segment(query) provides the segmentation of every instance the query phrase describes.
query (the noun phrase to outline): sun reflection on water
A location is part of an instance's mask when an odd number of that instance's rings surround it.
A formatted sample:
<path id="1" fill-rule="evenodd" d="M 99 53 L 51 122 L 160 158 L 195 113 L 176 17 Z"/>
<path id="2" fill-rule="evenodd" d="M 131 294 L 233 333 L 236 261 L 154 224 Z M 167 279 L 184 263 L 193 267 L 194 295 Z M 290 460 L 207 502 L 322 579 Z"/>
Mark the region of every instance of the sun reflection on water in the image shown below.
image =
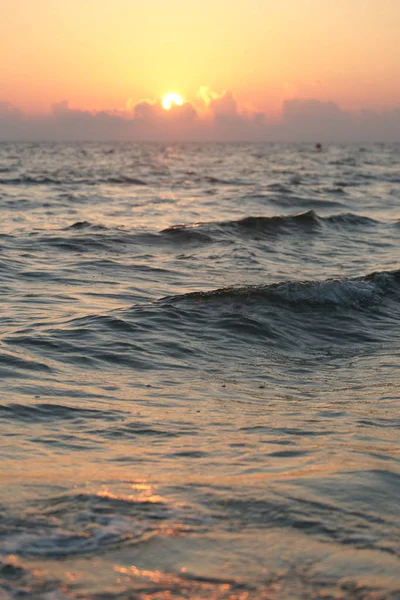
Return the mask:
<path id="1" fill-rule="evenodd" d="M 128 494 L 117 494 L 110 491 L 108 486 L 104 486 L 101 490 L 96 493 L 96 496 L 113 500 L 119 500 L 127 502 L 136 502 L 159 503 L 166 503 L 166 499 L 159 495 L 154 493 L 152 485 L 144 483 L 135 483 L 130 487 L 138 493 Z"/>

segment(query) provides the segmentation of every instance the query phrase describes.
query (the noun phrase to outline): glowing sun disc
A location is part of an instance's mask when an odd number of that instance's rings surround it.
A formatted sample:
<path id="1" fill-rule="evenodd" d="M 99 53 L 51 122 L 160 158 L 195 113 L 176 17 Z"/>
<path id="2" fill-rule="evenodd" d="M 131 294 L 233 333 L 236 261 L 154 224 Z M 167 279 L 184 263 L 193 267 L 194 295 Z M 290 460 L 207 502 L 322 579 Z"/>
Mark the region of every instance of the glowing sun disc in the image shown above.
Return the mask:
<path id="1" fill-rule="evenodd" d="M 176 93 L 168 93 L 162 97 L 162 105 L 165 110 L 170 110 L 172 106 L 172 105 L 176 105 L 180 106 L 184 103 L 180 95 Z"/>

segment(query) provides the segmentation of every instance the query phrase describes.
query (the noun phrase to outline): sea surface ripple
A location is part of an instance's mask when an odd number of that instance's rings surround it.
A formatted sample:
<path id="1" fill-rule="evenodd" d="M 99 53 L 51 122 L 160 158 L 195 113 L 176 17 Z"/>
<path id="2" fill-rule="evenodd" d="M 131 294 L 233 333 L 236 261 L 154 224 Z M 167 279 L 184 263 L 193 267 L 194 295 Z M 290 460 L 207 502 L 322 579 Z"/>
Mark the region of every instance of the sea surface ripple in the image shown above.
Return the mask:
<path id="1" fill-rule="evenodd" d="M 400 598 L 400 391 L 400 145 L 328 146 L 269 144 L 0 144 L 0 373 L 1 379 L 0 600 L 26 598 L 52 600 L 204 599 L 235 600 L 307 598 L 377 600 Z"/>

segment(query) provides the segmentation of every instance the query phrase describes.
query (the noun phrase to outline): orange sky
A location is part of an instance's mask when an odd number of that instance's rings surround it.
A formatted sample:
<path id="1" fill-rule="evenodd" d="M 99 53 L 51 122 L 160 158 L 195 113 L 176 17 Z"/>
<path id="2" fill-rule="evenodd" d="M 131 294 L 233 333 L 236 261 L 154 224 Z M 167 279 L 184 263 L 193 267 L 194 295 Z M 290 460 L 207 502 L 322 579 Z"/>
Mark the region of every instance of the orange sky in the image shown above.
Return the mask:
<path id="1" fill-rule="evenodd" d="M 233 91 L 240 107 L 270 113 L 278 113 L 284 98 L 313 98 L 333 101 L 346 109 L 373 108 L 390 108 L 400 105 L 400 64 L 398 60 L 398 44 L 400 17 L 400 0 L 250 0 L 1 0 L 0 39 L 0 101 L 8 101 L 28 112 L 48 112 L 52 103 L 67 100 L 72 106 L 83 109 L 123 109 L 131 98 L 132 105 L 143 99 L 158 99 L 167 91 L 176 91 L 196 106 L 196 94 L 201 85 L 220 92 L 228 88 Z"/>

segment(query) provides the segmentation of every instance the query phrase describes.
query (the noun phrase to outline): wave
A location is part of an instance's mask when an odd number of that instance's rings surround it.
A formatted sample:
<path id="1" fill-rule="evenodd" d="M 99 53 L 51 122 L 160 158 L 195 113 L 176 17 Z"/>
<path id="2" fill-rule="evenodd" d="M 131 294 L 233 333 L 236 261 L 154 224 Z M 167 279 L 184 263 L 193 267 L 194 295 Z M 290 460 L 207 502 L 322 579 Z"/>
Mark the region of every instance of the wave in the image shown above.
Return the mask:
<path id="1" fill-rule="evenodd" d="M 290 234 L 294 232 L 307 234 L 320 231 L 325 227 L 345 228 L 352 229 L 361 227 L 378 225 L 380 222 L 368 217 L 351 213 L 343 213 L 326 217 L 319 216 L 315 211 L 311 210 L 302 213 L 279 216 L 250 216 L 237 220 L 218 222 L 176 225 L 162 230 L 161 234 L 185 237 L 195 237 L 203 241 L 208 241 L 221 234 L 229 233 L 246 235 L 261 234 L 273 236 L 286 233 Z"/>
<path id="2" fill-rule="evenodd" d="M 324 223 L 345 226 L 355 227 L 360 226 L 374 226 L 382 223 L 375 219 L 361 215 L 350 213 L 344 213 L 342 214 L 334 215 L 323 218 L 322 220 Z"/>
<path id="3" fill-rule="evenodd" d="M 114 410 L 110 412 L 97 409 L 87 409 L 51 403 L 39 403 L 32 405 L 16 404 L 0 405 L 0 419 L 18 421 L 29 423 L 38 423 L 57 420 L 79 422 L 83 420 L 90 420 L 94 419 L 104 421 L 115 420 L 118 416 L 119 412 Z"/>
<path id="4" fill-rule="evenodd" d="M 143 371 L 175 368 L 190 369 L 209 368 L 211 360 L 213 368 L 226 369 L 228 365 L 246 359 L 250 367 L 253 359 L 268 355 L 324 356 L 346 352 L 354 353 L 390 343 L 393 347 L 400 342 L 397 324 L 400 299 L 400 270 L 385 272 L 377 272 L 353 279 L 335 279 L 300 281 L 288 281 L 256 286 L 235 286 L 165 297 L 151 303 L 146 303 L 110 312 L 71 320 L 53 328 L 49 328 L 30 334 L 13 334 L 3 338 L 3 342 L 13 347 L 40 354 L 42 361 L 50 360 L 71 364 L 78 368 L 86 368 L 89 364 L 93 369 L 116 368 Z"/>
<path id="5" fill-rule="evenodd" d="M 263 285 L 236 287 L 228 287 L 206 292 L 193 292 L 188 294 L 166 298 L 167 302 L 222 300 L 229 300 L 250 302 L 264 300 L 295 305 L 311 305 L 330 306 L 335 305 L 345 307 L 358 307 L 362 305 L 379 301 L 385 293 L 392 291 L 400 292 L 400 269 L 389 272 L 380 272 L 372 273 L 363 277 L 351 279 L 330 279 L 319 281 L 292 281 Z"/>
<path id="6" fill-rule="evenodd" d="M 124 600 L 131 598 L 154 600 L 165 598 L 172 600 L 182 600 L 182 598 L 224 600 L 257 600 L 271 598 L 328 598 L 339 597 L 343 600 L 398 600 L 399 595 L 395 579 L 388 589 L 376 584 L 365 583 L 365 578 L 341 578 L 337 581 L 329 574 L 313 573 L 310 569 L 292 568 L 285 571 L 272 571 L 261 579 L 249 580 L 238 574 L 229 576 L 196 575 L 182 568 L 180 573 L 169 570 L 140 569 L 135 566 L 113 565 L 114 580 L 111 580 L 106 592 L 95 590 L 88 591 L 74 581 L 72 586 L 69 580 L 57 579 L 55 575 L 49 578 L 46 571 L 22 566 L 15 556 L 11 555 L 4 560 L 0 559 L 0 586 L 4 599 L 11 600 L 29 597 L 33 599 L 76 600 Z M 79 574 L 85 573 L 86 565 L 81 563 Z M 114 584 L 117 576 L 119 585 Z M 72 579 L 69 571 L 66 575 Z"/>
<path id="7" fill-rule="evenodd" d="M 138 244 L 159 246 L 167 244 L 178 245 L 197 245 L 210 244 L 228 239 L 231 241 L 240 238 L 259 240 L 260 237 L 273 238 L 284 235 L 314 235 L 323 234 L 328 230 L 335 231 L 361 231 L 383 224 L 378 221 L 368 217 L 351 213 L 344 213 L 323 217 L 311 210 L 303 213 L 275 216 L 250 216 L 235 220 L 173 225 L 157 233 L 145 232 L 138 232 L 122 227 L 109 227 L 101 223 L 95 223 L 88 221 L 78 221 L 62 229 L 35 236 L 40 244 L 48 244 L 60 250 L 71 251 L 103 250 L 113 252 L 116 247 L 120 250 L 129 249 L 127 245 Z M 69 235 L 58 235 L 59 230 Z"/>
<path id="8" fill-rule="evenodd" d="M 3 378 L 13 378 L 11 379 L 25 377 L 29 374 L 36 373 L 41 373 L 43 377 L 53 372 L 52 368 L 44 362 L 40 360 L 33 359 L 24 355 L 19 356 L 13 352 L 11 353 L 5 352 L 3 348 L 0 352 L 0 376 Z"/>
<path id="9" fill-rule="evenodd" d="M 93 178 L 94 179 L 78 177 L 72 173 L 70 177 L 59 177 L 37 176 L 25 175 L 16 177 L 4 178 L 0 178 L 0 185 L 11 185 L 15 186 L 24 185 L 30 186 L 35 185 L 62 185 L 66 184 L 81 185 L 87 185 L 92 186 L 100 184 L 116 184 L 123 185 L 146 186 L 147 184 L 144 180 L 124 175 L 115 176 L 97 177 Z"/>
<path id="10" fill-rule="evenodd" d="M 230 180 L 225 179 L 213 176 L 206 176 L 201 178 L 197 178 L 198 181 L 203 181 L 206 183 L 214 185 L 235 186 L 242 186 L 251 185 L 251 183 L 236 179 Z"/>
<path id="11" fill-rule="evenodd" d="M 345 204 L 337 200 L 330 200 L 326 199 L 295 196 L 294 195 L 288 196 L 282 195 L 284 196 L 271 197 L 267 197 L 268 203 L 279 207 L 295 209 L 302 208 L 310 210 L 329 209 L 342 209 L 347 208 Z"/>
<path id="12" fill-rule="evenodd" d="M 110 228 L 104 225 L 100 224 L 96 224 L 86 221 L 78 221 L 64 228 L 63 227 L 63 231 L 78 230 L 90 229 L 94 230 L 98 230 L 102 231 L 109 230 Z"/>
<path id="13" fill-rule="evenodd" d="M 131 250 L 131 245 L 158 245 L 162 240 L 159 235 L 151 233 L 136 233 L 122 227 L 109 227 L 101 223 L 94 223 L 87 221 L 79 221 L 61 229 L 50 230 L 43 232 L 32 232 L 29 237 L 29 246 L 42 249 L 44 245 L 60 251 L 65 252 L 78 252 L 82 253 L 90 251 L 105 253 L 108 255 L 115 255 L 116 252 L 120 253 L 124 252 L 129 254 Z"/>
<path id="14" fill-rule="evenodd" d="M 86 555 L 102 551 L 106 548 L 119 548 L 123 546 L 143 543 L 160 533 L 163 521 L 171 521 L 174 527 L 172 508 L 160 498 L 150 500 L 137 495 L 117 496 L 103 491 L 96 494 L 80 493 L 60 496 L 41 502 L 36 514 L 32 510 L 29 517 L 23 515 L 14 522 L 9 521 L 6 528 L 0 527 L 0 556 L 15 555 L 26 557 L 62 557 Z"/>

